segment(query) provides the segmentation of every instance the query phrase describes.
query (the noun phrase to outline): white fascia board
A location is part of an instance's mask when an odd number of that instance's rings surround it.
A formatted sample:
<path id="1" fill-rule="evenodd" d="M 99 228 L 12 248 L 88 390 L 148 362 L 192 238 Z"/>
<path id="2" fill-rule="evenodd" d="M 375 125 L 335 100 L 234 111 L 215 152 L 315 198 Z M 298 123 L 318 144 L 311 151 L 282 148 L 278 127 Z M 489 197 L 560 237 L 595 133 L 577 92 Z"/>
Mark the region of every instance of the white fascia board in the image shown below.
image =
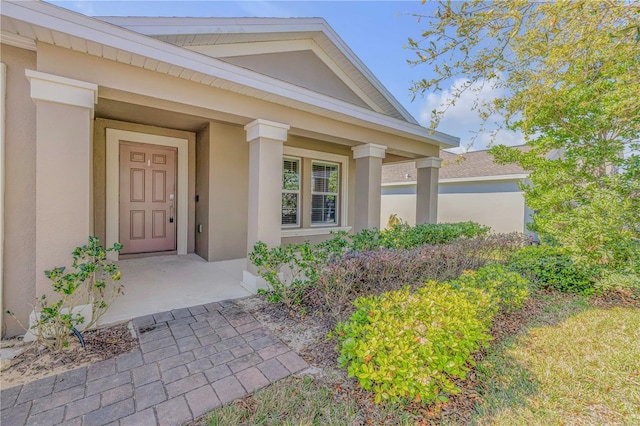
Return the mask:
<path id="1" fill-rule="evenodd" d="M 498 181 L 515 180 L 519 180 L 528 178 L 529 174 L 512 174 L 508 175 L 504 175 L 482 176 L 471 177 L 455 178 L 451 178 L 439 179 L 439 183 L 444 183 L 442 184 L 451 183 L 476 182 L 483 181 Z"/>
<path id="2" fill-rule="evenodd" d="M 216 28 L 216 32 L 229 34 L 238 33 L 283 33 L 290 32 L 323 31 L 325 19 L 319 18 L 205 18 L 188 17 L 184 18 L 174 17 L 135 17 L 102 16 L 94 18 L 109 23 L 149 36 L 187 34 L 210 34 L 212 28 Z"/>
<path id="3" fill-rule="evenodd" d="M 328 24 L 326 21 L 322 20 L 324 25 L 324 33 L 341 51 L 371 83 L 400 113 L 408 122 L 418 125 L 420 124 L 415 119 L 397 100 L 375 76 L 358 57 L 350 48 Z"/>
<path id="4" fill-rule="evenodd" d="M 394 118 L 323 95 L 261 74 L 160 41 L 138 33 L 39 1 L 7 1 L 3 2 L 3 14 L 9 17 L 98 43 L 199 72 L 251 88 L 276 95 L 338 113 L 365 122 L 369 128 L 371 123 L 398 131 L 402 136 L 423 141 L 427 139 L 443 148 L 451 148 L 459 145 L 459 138 L 430 130 L 419 125 Z"/>
<path id="5" fill-rule="evenodd" d="M 394 187 L 409 186 L 416 185 L 417 183 L 417 181 L 413 180 L 415 181 L 398 182 L 394 182 L 382 183 L 381 186 L 384 187 Z"/>
<path id="6" fill-rule="evenodd" d="M 475 177 L 451 178 L 439 179 L 439 184 L 458 183 L 490 181 L 524 180 L 528 178 L 529 174 L 512 174 L 510 175 L 479 176 Z M 382 183 L 383 188 L 384 187 L 409 186 L 418 184 L 416 181 L 404 181 L 402 182 L 392 182 Z"/>

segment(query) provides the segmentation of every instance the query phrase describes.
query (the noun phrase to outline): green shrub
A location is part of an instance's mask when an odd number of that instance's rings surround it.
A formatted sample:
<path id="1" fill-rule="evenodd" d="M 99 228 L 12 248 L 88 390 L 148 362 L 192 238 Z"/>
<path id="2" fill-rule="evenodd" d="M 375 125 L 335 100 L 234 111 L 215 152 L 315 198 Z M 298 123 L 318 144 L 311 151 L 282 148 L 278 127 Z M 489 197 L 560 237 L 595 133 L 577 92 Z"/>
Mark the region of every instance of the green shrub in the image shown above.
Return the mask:
<path id="1" fill-rule="evenodd" d="M 353 250 L 374 250 L 378 248 L 397 249 L 408 249 L 418 247 L 425 244 L 433 245 L 446 244 L 458 239 L 485 236 L 489 233 L 490 228 L 473 222 L 461 222 L 459 223 L 423 224 L 412 226 L 405 223 L 396 224 L 385 230 L 372 229 L 364 230 L 351 237 Z"/>
<path id="2" fill-rule="evenodd" d="M 335 333 L 341 344 L 339 363 L 342 367 L 348 366 L 349 377 L 356 377 L 363 389 L 374 391 L 376 401 L 406 402 L 415 401 L 429 403 L 438 400 L 445 401 L 447 394 L 456 394 L 459 390 L 451 379 L 458 378 L 464 379 L 468 370 L 473 364 L 472 355 L 490 339 L 486 312 L 491 306 L 491 296 L 482 290 L 470 288 L 460 292 L 449 285 L 429 282 L 415 293 L 405 289 L 358 299 L 355 303 L 357 309 L 348 322 L 339 324 Z"/>
<path id="3" fill-rule="evenodd" d="M 499 264 L 491 264 L 474 271 L 472 270 L 466 271 L 456 280 L 451 281 L 450 284 L 455 288 L 464 291 L 469 288 L 479 289 L 484 291 L 491 295 L 492 303 L 495 311 L 502 309 L 508 311 L 514 310 L 520 308 L 528 296 L 529 281 L 518 273 L 511 271 Z"/>
<path id="4" fill-rule="evenodd" d="M 249 259 L 258 269 L 259 274 L 269 286 L 267 294 L 267 300 L 275 303 L 280 302 L 291 308 L 295 305 L 299 305 L 303 299 L 305 287 L 314 284 L 317 280 L 318 260 L 315 255 L 313 248 L 308 242 L 301 244 L 282 245 L 270 248 L 263 242 L 259 242 L 254 245 L 254 249 L 249 255 Z"/>
<path id="5" fill-rule="evenodd" d="M 353 310 L 352 302 L 359 297 L 374 294 L 380 294 L 386 291 L 398 290 L 408 286 L 413 289 L 429 280 L 444 281 L 458 278 L 465 270 L 475 270 L 500 259 L 506 259 L 523 244 L 524 238 L 521 234 L 496 234 L 485 237 L 457 240 L 448 244 L 436 245 L 423 245 L 417 248 L 396 250 L 386 249 L 345 253 L 339 258 L 322 265 L 319 274 L 317 285 L 305 287 L 308 294 L 304 299 L 312 308 L 324 310 L 337 320 L 342 322 Z"/>
<path id="6" fill-rule="evenodd" d="M 53 302 L 46 294 L 37 299 L 34 308 L 36 315 L 36 320 L 29 330 L 33 333 L 39 344 L 46 346 L 51 350 L 57 352 L 68 346 L 70 335 L 74 328 L 89 328 L 96 324 L 116 297 L 123 294 L 123 285 L 119 283 L 121 277 L 121 273 L 117 265 L 107 260 L 106 256 L 108 252 L 119 252 L 122 248 L 121 244 L 115 243 L 113 247 L 104 250 L 97 237 L 90 236 L 88 244 L 75 248 L 72 254 L 73 259 L 72 266 L 75 272 L 67 272 L 66 267 L 58 267 L 45 271 L 45 275 L 51 282 L 55 296 Z M 88 312 L 88 318 L 84 316 L 84 312 Z M 13 312 L 7 311 L 8 314 L 13 316 Z M 80 308 L 88 307 L 88 311 Z"/>
<path id="7" fill-rule="evenodd" d="M 465 273 L 457 280 L 441 283 L 430 281 L 414 293 L 408 288 L 360 298 L 355 301 L 356 311 L 347 322 L 340 323 L 332 335 L 338 338 L 340 349 L 339 365 L 348 368 L 349 377 L 356 377 L 363 388 L 375 392 L 375 401 L 407 402 L 414 401 L 428 403 L 447 400 L 447 395 L 459 392 L 453 379 L 465 379 L 466 373 L 474 363 L 472 355 L 490 340 L 488 332 L 493 316 L 501 307 L 512 308 L 521 306 L 527 295 L 526 280 L 517 274 L 506 270 L 501 265 L 491 265 L 475 272 L 471 271 Z"/>
<path id="8" fill-rule="evenodd" d="M 542 287 L 567 292 L 572 292 L 589 295 L 594 292 L 594 271 L 578 264 L 573 261 L 567 249 L 546 245 L 524 247 L 509 258 L 509 268 L 521 274 Z"/>

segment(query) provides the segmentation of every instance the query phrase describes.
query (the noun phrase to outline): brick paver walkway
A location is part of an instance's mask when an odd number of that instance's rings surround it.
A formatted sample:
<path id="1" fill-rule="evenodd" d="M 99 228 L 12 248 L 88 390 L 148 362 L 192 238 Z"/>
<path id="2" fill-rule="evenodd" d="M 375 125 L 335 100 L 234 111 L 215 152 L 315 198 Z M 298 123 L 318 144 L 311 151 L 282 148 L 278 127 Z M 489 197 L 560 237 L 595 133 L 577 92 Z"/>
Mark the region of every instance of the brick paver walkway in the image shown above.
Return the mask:
<path id="1" fill-rule="evenodd" d="M 226 301 L 165 312 L 135 319 L 134 323 L 139 335 L 140 349 L 88 366 L 1 391 L 1 422 L 2 426 L 66 424 L 87 426 L 98 425 L 176 425 L 196 418 L 216 407 L 234 400 L 307 367 L 307 363 L 248 314 L 232 302 Z"/>

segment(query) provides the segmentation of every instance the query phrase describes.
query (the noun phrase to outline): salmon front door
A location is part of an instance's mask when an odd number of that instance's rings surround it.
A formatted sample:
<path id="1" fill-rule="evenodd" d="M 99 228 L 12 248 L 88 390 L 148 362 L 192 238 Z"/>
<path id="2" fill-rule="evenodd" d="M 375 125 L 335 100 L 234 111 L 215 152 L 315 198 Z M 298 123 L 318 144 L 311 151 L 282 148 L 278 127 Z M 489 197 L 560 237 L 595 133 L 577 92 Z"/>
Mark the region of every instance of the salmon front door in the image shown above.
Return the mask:
<path id="1" fill-rule="evenodd" d="M 177 198 L 176 187 L 176 166 L 177 148 L 156 145 L 120 142 L 119 225 L 119 239 L 123 246 L 122 254 L 156 252 L 176 250 L 176 202 Z"/>

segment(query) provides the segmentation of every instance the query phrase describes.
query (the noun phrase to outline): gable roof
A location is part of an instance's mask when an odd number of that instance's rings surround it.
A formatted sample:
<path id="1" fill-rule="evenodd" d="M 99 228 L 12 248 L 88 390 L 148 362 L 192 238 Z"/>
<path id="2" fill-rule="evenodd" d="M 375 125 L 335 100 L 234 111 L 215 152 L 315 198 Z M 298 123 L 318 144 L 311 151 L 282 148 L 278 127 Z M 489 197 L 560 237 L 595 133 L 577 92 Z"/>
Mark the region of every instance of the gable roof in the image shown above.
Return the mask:
<path id="1" fill-rule="evenodd" d="M 439 171 L 439 180 L 454 179 L 465 179 L 514 176 L 521 176 L 529 173 L 516 164 L 505 164 L 503 165 L 495 163 L 493 157 L 487 149 L 481 151 L 473 151 L 462 154 L 453 154 L 445 151 L 441 151 L 442 165 Z M 382 182 L 383 184 L 416 182 L 417 170 L 415 166 L 415 162 L 407 162 L 385 165 L 383 165 L 382 176 Z M 530 147 L 523 145 L 512 147 L 521 151 L 528 151 Z"/>
<path id="2" fill-rule="evenodd" d="M 273 55 L 284 52 L 310 51 L 363 100 L 366 106 L 376 111 L 414 124 L 418 124 L 414 117 L 403 107 L 337 34 L 323 18 L 180 18 L 148 17 L 98 17 L 96 18 L 139 33 L 231 63 L 238 64 L 238 56 Z"/>
<path id="3" fill-rule="evenodd" d="M 406 119 L 401 119 L 347 102 L 211 57 L 90 17 L 40 1 L 3 0 L 0 26 L 3 43 L 33 50 L 37 49 L 37 42 L 45 43 L 160 73 L 247 96 L 344 122 L 428 144 L 449 148 L 459 146 L 459 138 L 436 131 L 432 131 Z"/>

